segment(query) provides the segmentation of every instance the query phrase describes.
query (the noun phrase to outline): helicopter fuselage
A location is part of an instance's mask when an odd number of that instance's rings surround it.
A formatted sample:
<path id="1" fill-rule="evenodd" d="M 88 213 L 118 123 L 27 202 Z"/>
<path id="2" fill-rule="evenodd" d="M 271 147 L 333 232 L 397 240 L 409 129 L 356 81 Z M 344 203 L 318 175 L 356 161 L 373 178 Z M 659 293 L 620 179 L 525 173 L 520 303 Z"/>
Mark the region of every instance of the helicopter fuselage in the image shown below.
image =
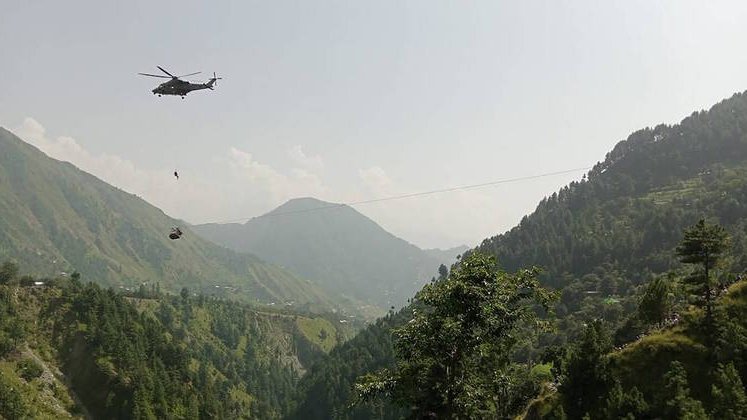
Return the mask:
<path id="1" fill-rule="evenodd" d="M 163 95 L 168 95 L 181 96 L 183 100 L 184 98 L 190 91 L 208 89 L 212 90 L 217 80 L 222 79 L 213 72 L 213 77 L 206 83 L 193 83 L 180 79 L 182 77 L 191 76 L 201 73 L 199 72 L 192 73 L 181 76 L 175 76 L 170 73 L 161 67 L 157 66 L 158 69 L 166 75 L 143 73 L 138 73 L 138 74 L 151 77 L 171 79 L 166 82 L 161 84 L 151 91 L 153 94 L 157 94 L 159 97 Z"/>
<path id="2" fill-rule="evenodd" d="M 181 80 L 170 80 L 160 85 L 156 88 L 152 90 L 152 94 L 181 96 L 183 97 L 189 93 L 189 92 L 197 90 L 210 89 L 214 83 L 213 79 L 209 83 L 197 84 Z"/>

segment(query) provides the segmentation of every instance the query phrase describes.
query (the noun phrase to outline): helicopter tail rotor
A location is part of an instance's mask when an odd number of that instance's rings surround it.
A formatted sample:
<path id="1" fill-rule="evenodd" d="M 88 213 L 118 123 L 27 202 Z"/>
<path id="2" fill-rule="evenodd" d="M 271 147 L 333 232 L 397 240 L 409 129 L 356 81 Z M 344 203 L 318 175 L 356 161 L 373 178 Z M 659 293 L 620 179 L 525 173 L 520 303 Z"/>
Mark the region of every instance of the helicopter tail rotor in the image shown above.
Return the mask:
<path id="1" fill-rule="evenodd" d="M 217 77 L 216 73 L 214 72 L 213 76 L 206 85 L 209 89 L 213 90 L 213 86 L 216 86 L 217 84 L 217 80 L 221 80 L 222 79 L 221 77 Z"/>

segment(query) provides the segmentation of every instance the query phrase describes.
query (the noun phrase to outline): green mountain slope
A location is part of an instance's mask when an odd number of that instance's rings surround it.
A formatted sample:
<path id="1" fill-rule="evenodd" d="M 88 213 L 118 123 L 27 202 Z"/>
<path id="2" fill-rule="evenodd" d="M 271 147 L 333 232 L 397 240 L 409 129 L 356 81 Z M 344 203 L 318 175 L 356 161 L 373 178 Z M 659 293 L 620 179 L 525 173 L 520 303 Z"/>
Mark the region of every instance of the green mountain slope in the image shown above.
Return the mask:
<path id="1" fill-rule="evenodd" d="M 349 330 L 335 318 L 259 310 L 251 305 L 211 298 L 167 295 L 145 288 L 136 293 L 123 294 L 103 289 L 92 283 L 85 285 L 75 279 L 47 279 L 45 286 L 31 286 L 27 279 L 0 276 L 0 418 L 139 418 L 184 419 L 213 418 L 258 419 L 280 418 L 289 408 L 295 396 L 295 385 L 300 375 L 332 345 L 348 336 Z"/>
<path id="2" fill-rule="evenodd" d="M 425 251 L 387 232 L 370 219 L 348 206 L 328 203 L 310 197 L 291 200 L 267 214 L 242 224 L 212 224 L 193 226 L 193 230 L 205 238 L 240 252 L 250 252 L 312 281 L 328 290 L 335 290 L 352 298 L 373 304 L 385 309 L 404 304 L 409 297 L 436 274 L 440 263 L 451 264 L 459 253 L 459 248 L 441 252 L 437 250 Z M 324 210 L 314 211 L 325 206 Z"/>
<path id="3" fill-rule="evenodd" d="M 535 211 L 509 232 L 485 240 L 478 249 L 494 254 L 508 270 L 521 266 L 538 265 L 546 268 L 554 278 L 553 284 L 563 284 L 559 276 L 565 273 L 583 275 L 602 265 L 611 265 L 627 271 L 663 271 L 672 266 L 674 259 L 671 252 L 683 229 L 704 216 L 713 218 L 737 232 L 745 217 L 745 182 L 747 178 L 747 95 L 740 93 L 714 106 L 708 111 L 696 112 L 675 126 L 662 125 L 637 131 L 616 145 L 603 162 L 597 164 L 582 182 L 574 182 L 541 202 Z"/>
<path id="4" fill-rule="evenodd" d="M 278 267 L 268 264 L 253 256 L 239 254 L 205 241 L 183 226 L 186 235 L 178 241 L 169 241 L 167 234 L 172 226 L 184 224 L 169 217 L 140 198 L 111 186 L 71 165 L 50 158 L 0 127 L 0 260 L 13 259 L 36 274 L 48 276 L 78 271 L 86 278 L 114 287 L 134 288 L 144 282 L 157 283 L 167 289 L 178 290 L 183 287 L 199 292 L 245 298 L 262 302 L 285 301 L 329 307 L 332 303 L 319 288 Z"/>
<path id="5" fill-rule="evenodd" d="M 721 223 L 732 235 L 732 252 L 724 271 L 740 272 L 747 267 L 747 94 L 741 93 L 714 106 L 708 112 L 696 112 L 675 126 L 664 125 L 637 131 L 621 142 L 581 182 L 574 182 L 541 202 L 533 213 L 508 232 L 485 240 L 476 250 L 494 255 L 507 272 L 534 265 L 545 268 L 544 283 L 561 291 L 561 297 L 556 309 L 558 320 L 556 333 L 523 338 L 514 359 L 521 361 L 537 361 L 543 349 L 552 345 L 564 346 L 578 335 L 587 321 L 602 318 L 618 329 L 617 344 L 633 340 L 640 333 L 635 327 L 623 328 L 637 305 L 639 289 L 656 274 L 679 268 L 674 250 L 685 228 L 704 218 Z M 302 382 L 304 391 L 299 404 L 330 408 L 334 412 L 345 413 L 345 404 L 327 395 L 351 387 L 354 378 L 388 363 L 393 357 L 389 333 L 392 323 L 381 323 L 371 327 L 383 330 L 368 333 L 369 339 L 351 340 L 332 353 L 327 362 L 320 362 Z M 363 352 L 372 347 L 377 349 L 377 359 L 362 363 L 345 361 L 339 354 Z M 358 413 L 355 418 L 381 418 L 374 409 Z M 346 373 L 334 382 L 329 380 L 329 371 L 341 371 Z"/>
<path id="6" fill-rule="evenodd" d="M 747 411 L 744 382 L 747 377 L 747 362 L 743 356 L 746 343 L 744 339 L 747 328 L 747 281 L 737 281 L 716 301 L 715 310 L 717 314 L 716 345 L 710 345 L 701 324 L 705 312 L 701 309 L 691 308 L 683 313 L 680 321 L 670 326 L 654 330 L 634 342 L 606 351 L 599 356 L 607 366 L 609 377 L 619 382 L 620 391 L 627 396 L 640 392 L 640 400 L 645 404 L 638 404 L 638 409 L 646 413 L 635 418 L 691 418 L 732 419 L 743 418 Z M 561 390 L 547 389 L 541 396 L 530 403 L 522 417 L 527 420 L 543 418 L 556 419 L 560 407 L 568 403 Z M 696 405 L 703 405 L 705 415 L 694 415 L 691 404 L 685 415 L 673 415 L 672 409 L 680 405 L 685 397 L 697 400 Z M 673 398 L 670 378 L 674 363 L 679 363 L 683 370 L 681 393 Z M 725 367 L 734 368 L 734 375 L 724 384 Z M 613 395 L 617 391 L 613 389 L 597 389 L 600 395 Z M 622 405 L 621 417 L 634 407 Z"/>

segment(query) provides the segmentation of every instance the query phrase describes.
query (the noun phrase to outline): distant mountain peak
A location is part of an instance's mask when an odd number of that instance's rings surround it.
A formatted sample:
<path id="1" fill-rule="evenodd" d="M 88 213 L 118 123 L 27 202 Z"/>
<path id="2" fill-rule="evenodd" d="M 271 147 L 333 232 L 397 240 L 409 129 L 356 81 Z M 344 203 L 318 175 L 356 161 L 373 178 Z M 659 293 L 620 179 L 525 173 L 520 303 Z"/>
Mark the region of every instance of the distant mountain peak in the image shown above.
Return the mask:
<path id="1" fill-rule="evenodd" d="M 388 232 L 371 219 L 348 205 L 327 202 L 311 197 L 293 198 L 261 217 L 254 218 L 242 225 L 197 225 L 192 228 L 207 239 L 237 251 L 256 254 L 324 287 L 386 309 L 393 305 L 400 305 L 436 274 L 440 263 L 451 264 L 462 250 L 426 251 Z"/>
<path id="2" fill-rule="evenodd" d="M 313 197 L 300 197 L 296 198 L 292 198 L 268 213 L 273 213 L 281 211 L 286 211 L 309 210 L 318 208 L 337 207 L 335 206 L 344 207 L 350 207 L 345 204 L 326 202 Z"/>
<path id="3" fill-rule="evenodd" d="M 298 197 L 289 199 L 284 205 L 312 204 L 320 204 L 325 205 L 336 204 L 338 203 L 333 203 L 329 202 L 310 196 L 304 197 Z"/>

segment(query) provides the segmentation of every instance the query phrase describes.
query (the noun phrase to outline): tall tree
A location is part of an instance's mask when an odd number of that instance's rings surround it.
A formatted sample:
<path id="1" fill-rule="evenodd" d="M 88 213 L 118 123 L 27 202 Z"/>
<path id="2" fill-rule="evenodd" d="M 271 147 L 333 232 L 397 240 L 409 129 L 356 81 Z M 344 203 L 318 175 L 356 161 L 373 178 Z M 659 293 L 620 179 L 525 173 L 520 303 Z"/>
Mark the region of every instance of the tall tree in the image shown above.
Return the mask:
<path id="1" fill-rule="evenodd" d="M 713 301 L 715 297 L 716 288 L 711 278 L 711 271 L 720 261 L 728 247 L 729 237 L 723 227 L 715 224 L 708 224 L 702 218 L 698 223 L 686 230 L 683 238 L 676 250 L 681 262 L 701 266 L 686 279 L 698 297 L 698 303 L 706 309 L 706 322 L 710 332 L 713 321 Z"/>
<path id="2" fill-rule="evenodd" d="M 701 402 L 691 396 L 687 377 L 687 373 L 682 363 L 678 361 L 673 361 L 670 366 L 670 370 L 664 376 L 665 383 L 666 405 L 666 418 L 688 420 L 696 420 L 708 418 Z"/>
<path id="3" fill-rule="evenodd" d="M 383 394 L 398 404 L 412 409 L 412 416 L 418 418 L 433 416 L 440 418 L 483 418 L 487 416 L 505 415 L 510 400 L 511 374 L 509 354 L 515 343 L 514 334 L 519 326 L 541 328 L 544 324 L 536 315 L 537 306 L 547 308 L 556 296 L 541 287 L 537 278 L 537 270 L 522 270 L 513 274 L 498 271 L 494 258 L 478 253 L 474 253 L 464 259 L 446 280 L 426 285 L 416 297 L 412 320 L 395 331 L 396 368 L 362 377 L 356 387 L 358 400 L 367 400 Z"/>
<path id="4" fill-rule="evenodd" d="M 663 323 L 668 316 L 672 308 L 673 302 L 673 298 L 670 280 L 660 275 L 654 279 L 646 286 L 638 307 L 638 316 L 640 320 L 648 324 L 653 324 L 659 326 Z"/>
<path id="5" fill-rule="evenodd" d="M 626 393 L 619 382 L 613 386 L 608 395 L 606 401 L 606 406 L 604 410 L 604 418 L 613 419 L 625 419 L 646 418 L 649 408 L 642 393 L 635 387 Z"/>
<path id="6" fill-rule="evenodd" d="M 725 366 L 721 365 L 717 371 L 714 385 L 712 386 L 713 408 L 711 415 L 713 419 L 734 420 L 747 418 L 747 398 L 744 387 L 738 372 L 734 365 L 730 363 Z"/>
<path id="7" fill-rule="evenodd" d="M 586 326 L 577 344 L 571 348 L 562 364 L 562 373 L 560 391 L 564 399 L 564 406 L 570 418 L 581 418 L 586 414 L 596 416 L 601 414 L 606 402 L 605 401 L 608 391 L 614 387 L 615 382 L 610 369 L 607 355 L 612 349 L 612 342 L 609 332 L 602 321 L 596 320 Z"/>
<path id="8" fill-rule="evenodd" d="M 0 284 L 6 284 L 11 282 L 15 279 L 18 274 L 19 270 L 18 265 L 10 261 L 5 261 L 0 267 Z"/>
<path id="9" fill-rule="evenodd" d="M 449 270 L 448 269 L 444 264 L 441 264 L 439 267 L 438 271 L 439 275 L 439 280 L 442 280 L 448 277 Z"/>

